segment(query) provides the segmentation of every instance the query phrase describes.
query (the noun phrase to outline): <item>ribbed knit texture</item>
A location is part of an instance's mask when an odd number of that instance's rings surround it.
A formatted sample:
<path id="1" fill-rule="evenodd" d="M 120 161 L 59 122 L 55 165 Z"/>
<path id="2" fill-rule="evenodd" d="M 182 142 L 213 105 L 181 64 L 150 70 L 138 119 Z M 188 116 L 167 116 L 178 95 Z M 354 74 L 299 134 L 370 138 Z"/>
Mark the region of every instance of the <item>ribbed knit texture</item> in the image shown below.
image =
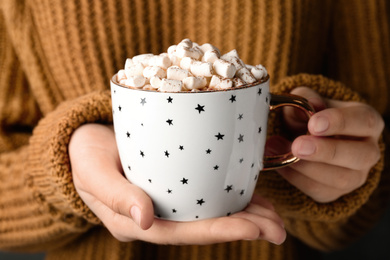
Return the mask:
<path id="1" fill-rule="evenodd" d="M 310 199 L 273 172 L 262 173 L 256 191 L 270 198 L 285 221 L 289 236 L 281 247 L 262 241 L 242 241 L 206 246 L 159 246 L 141 242 L 121 243 L 113 238 L 79 197 L 73 185 L 67 147 L 72 132 L 82 124 L 91 122 L 112 123 L 109 82 L 113 74 L 124 66 L 125 59 L 141 53 L 164 53 L 169 46 L 187 38 L 199 43 L 212 43 L 224 53 L 235 48 L 246 63 L 265 65 L 271 77 L 273 92 L 288 92 L 296 87 L 304 85 L 316 90 L 325 97 L 343 100 L 363 101 L 362 97 L 385 117 L 389 118 L 390 47 L 388 3 L 384 0 L 366 1 L 331 0 L 327 1 L 297 0 L 265 0 L 261 1 L 207 0 L 188 1 L 176 0 L 114 0 L 1 0 L 0 6 L 0 248 L 26 251 L 49 250 L 48 259 L 214 259 L 318 259 L 315 252 L 306 245 L 322 250 L 332 250 L 345 246 L 370 228 L 384 207 L 390 192 L 390 176 L 387 167 L 381 176 L 384 165 L 384 141 L 380 143 L 383 154 L 382 158 L 372 170 L 364 186 L 332 203 L 320 204 Z M 282 133 L 276 117 L 270 127 L 270 133 Z M 390 140 L 386 130 L 384 138 L 387 144 Z"/>

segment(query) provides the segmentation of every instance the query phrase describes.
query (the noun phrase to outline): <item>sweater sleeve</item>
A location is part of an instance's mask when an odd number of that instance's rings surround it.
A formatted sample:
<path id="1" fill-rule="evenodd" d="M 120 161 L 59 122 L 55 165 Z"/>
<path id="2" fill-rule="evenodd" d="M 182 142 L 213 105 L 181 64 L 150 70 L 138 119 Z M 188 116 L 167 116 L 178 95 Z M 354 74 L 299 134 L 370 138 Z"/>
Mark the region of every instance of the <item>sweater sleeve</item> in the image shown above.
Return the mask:
<path id="1" fill-rule="evenodd" d="M 82 124 L 90 122 L 112 123 L 110 95 L 108 91 L 96 91 L 72 100 L 64 102 L 54 110 L 48 113 L 43 113 L 30 89 L 29 84 L 6 30 L 2 14 L 0 11 L 0 146 L 0 249 L 10 250 L 38 251 L 57 247 L 69 242 L 99 222 L 81 201 L 73 186 L 67 150 L 67 145 L 73 130 Z"/>
<path id="2" fill-rule="evenodd" d="M 56 247 L 69 241 L 84 232 L 92 226 L 101 223 L 81 200 L 74 188 L 68 154 L 68 145 L 71 135 L 76 128 L 82 124 L 91 122 L 102 123 L 112 123 L 111 112 L 111 104 L 109 91 L 98 91 L 86 95 L 74 100 L 63 103 L 55 110 L 43 118 L 35 128 L 28 144 L 17 149 L 4 152 L 0 155 L 0 166 L 1 190 L 2 196 L 0 208 L 0 247 L 4 249 L 23 250 L 41 250 Z"/>
<path id="3" fill-rule="evenodd" d="M 272 200 L 285 221 L 286 227 L 289 233 L 315 248 L 323 250 L 329 250 L 343 247 L 374 224 L 378 214 L 373 214 L 381 211 L 387 201 L 386 196 L 372 195 L 382 193 L 389 189 L 389 183 L 383 180 L 378 189 L 381 178 L 381 173 L 384 167 L 384 143 L 382 137 L 379 143 L 382 155 L 380 161 L 371 169 L 367 181 L 363 186 L 331 203 L 320 203 L 316 202 L 291 185 L 275 172 L 264 172 L 259 180 L 259 186 L 258 191 Z M 298 75 L 286 78 L 273 88 L 273 93 L 288 93 L 297 86 L 307 86 L 316 91 L 324 97 L 339 100 L 364 102 L 357 93 L 347 88 L 341 83 L 319 76 L 304 74 Z M 279 127 L 276 122 L 281 122 L 280 114 L 277 114 L 273 120 L 274 124 L 269 130 L 269 134 L 282 134 Z M 388 178 L 388 174 L 383 176 L 384 179 Z"/>

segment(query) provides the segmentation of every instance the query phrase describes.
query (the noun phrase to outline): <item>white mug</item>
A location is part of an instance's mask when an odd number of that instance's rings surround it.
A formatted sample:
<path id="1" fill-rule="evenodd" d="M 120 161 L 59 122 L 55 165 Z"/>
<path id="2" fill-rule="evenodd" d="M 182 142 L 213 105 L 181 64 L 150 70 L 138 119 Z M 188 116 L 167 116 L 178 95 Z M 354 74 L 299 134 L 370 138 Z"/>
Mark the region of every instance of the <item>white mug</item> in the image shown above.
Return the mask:
<path id="1" fill-rule="evenodd" d="M 117 144 L 125 176 L 129 181 L 143 189 L 153 200 L 155 216 L 164 219 L 178 221 L 191 221 L 229 215 L 242 210 L 248 205 L 252 197 L 260 171 L 284 166 L 299 160 L 290 153 L 272 157 L 264 157 L 267 125 L 269 111 L 278 107 L 288 105 L 302 108 L 309 116 L 314 112 L 305 99 L 295 96 L 271 94 L 269 88 L 269 77 L 266 81 L 235 89 L 220 91 L 181 92 L 169 93 L 154 91 L 131 89 L 117 83 L 115 74 L 111 81 L 111 89 L 114 127 Z"/>

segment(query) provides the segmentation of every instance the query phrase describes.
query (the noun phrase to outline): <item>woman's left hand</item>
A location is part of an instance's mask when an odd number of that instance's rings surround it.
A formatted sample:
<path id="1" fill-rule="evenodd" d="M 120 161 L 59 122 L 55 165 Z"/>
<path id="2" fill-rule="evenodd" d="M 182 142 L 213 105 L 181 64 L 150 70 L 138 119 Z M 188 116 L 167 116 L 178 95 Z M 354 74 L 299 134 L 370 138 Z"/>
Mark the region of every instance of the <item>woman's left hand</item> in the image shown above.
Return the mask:
<path id="1" fill-rule="evenodd" d="M 286 180 L 316 201 L 323 203 L 331 202 L 363 185 L 366 181 L 370 170 L 378 161 L 380 157 L 380 152 L 378 141 L 384 127 L 384 121 L 378 112 L 373 108 L 365 104 L 356 102 L 347 102 L 323 99 L 317 92 L 305 87 L 300 87 L 293 90 L 292 94 L 303 96 L 313 105 L 317 112 L 307 121 L 302 121 L 301 113 L 297 113 L 296 109 L 286 108 L 283 113 L 286 125 L 294 132 L 302 131 L 302 126 L 307 126 L 310 135 L 301 135 L 296 138 L 291 145 L 292 153 L 302 160 L 294 164 L 277 170 Z M 285 144 L 286 140 L 275 139 L 267 143 L 267 149 L 270 148 L 274 152 L 280 149 L 281 142 Z"/>

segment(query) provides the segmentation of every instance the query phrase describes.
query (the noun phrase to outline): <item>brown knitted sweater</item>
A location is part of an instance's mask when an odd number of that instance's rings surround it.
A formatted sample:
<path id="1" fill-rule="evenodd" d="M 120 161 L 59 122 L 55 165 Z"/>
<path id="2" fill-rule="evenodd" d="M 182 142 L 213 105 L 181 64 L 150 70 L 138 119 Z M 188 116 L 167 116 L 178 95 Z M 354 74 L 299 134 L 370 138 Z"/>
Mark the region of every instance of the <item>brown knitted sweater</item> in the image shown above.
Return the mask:
<path id="1" fill-rule="evenodd" d="M 126 58 L 137 54 L 151 52 L 157 54 L 186 37 L 198 43 L 210 42 L 225 52 L 235 48 L 247 64 L 264 64 L 272 77 L 272 92 L 288 92 L 298 86 L 304 85 L 313 88 L 327 98 L 361 101 L 361 95 L 388 120 L 390 110 L 389 101 L 390 63 L 389 4 L 386 0 L 364 1 L 331 0 L 327 1 L 299 0 L 225 1 L 195 0 L 191 1 L 101 0 L 0 0 L 0 246 L 1 250 L 46 251 L 48 259 L 238 259 L 315 259 L 313 250 L 335 250 L 354 240 L 372 226 L 386 202 L 390 186 L 387 180 L 389 173 L 384 167 L 384 152 L 381 161 L 372 169 L 367 181 L 362 187 L 332 203 L 318 204 L 290 185 L 274 172 L 264 173 L 259 180 L 257 191 L 271 199 L 285 222 L 289 235 L 284 245 L 276 246 L 263 241 L 240 241 L 207 246 L 161 246 L 141 242 L 121 243 L 114 239 L 79 197 L 73 185 L 67 150 L 71 134 L 79 125 L 91 122 L 112 123 L 109 78 L 122 67 Z"/>

